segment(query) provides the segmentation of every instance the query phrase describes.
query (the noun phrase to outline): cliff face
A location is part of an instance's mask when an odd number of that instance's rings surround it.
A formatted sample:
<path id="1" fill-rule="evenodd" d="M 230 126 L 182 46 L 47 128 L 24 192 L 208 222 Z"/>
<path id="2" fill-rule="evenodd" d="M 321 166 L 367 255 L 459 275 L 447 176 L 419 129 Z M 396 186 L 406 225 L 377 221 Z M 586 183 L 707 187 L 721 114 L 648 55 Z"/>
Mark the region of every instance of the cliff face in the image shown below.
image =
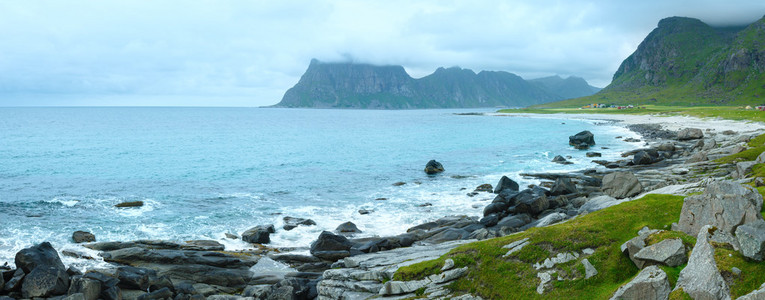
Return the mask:
<path id="1" fill-rule="evenodd" d="M 499 106 L 510 107 L 525 106 L 564 99 L 564 96 L 544 85 L 531 83 L 512 73 L 483 71 L 477 74 L 471 70 L 456 67 L 450 68 L 439 68 L 432 74 L 419 79 L 412 79 L 401 66 L 376 66 L 365 64 L 341 63 L 324 63 L 314 59 L 306 72 L 297 84 L 286 92 L 278 107 L 352 108 L 386 109 L 494 107 Z M 576 83 L 592 88 L 583 80 Z"/>

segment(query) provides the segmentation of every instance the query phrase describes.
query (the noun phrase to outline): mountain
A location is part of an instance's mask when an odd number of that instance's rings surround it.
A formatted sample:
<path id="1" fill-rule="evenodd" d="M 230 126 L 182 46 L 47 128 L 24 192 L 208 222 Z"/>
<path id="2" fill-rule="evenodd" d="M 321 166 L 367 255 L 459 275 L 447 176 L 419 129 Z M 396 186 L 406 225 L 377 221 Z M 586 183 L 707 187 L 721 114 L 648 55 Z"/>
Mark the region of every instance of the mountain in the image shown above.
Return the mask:
<path id="1" fill-rule="evenodd" d="M 547 104 L 543 106 L 577 106 L 589 103 L 686 105 L 749 105 L 765 103 L 765 17 L 745 27 L 714 28 L 697 19 L 681 17 L 670 17 L 660 21 L 657 26 L 640 44 L 634 53 L 625 59 L 615 73 L 611 84 L 596 94 L 591 96 L 554 103 Z"/>
<path id="2" fill-rule="evenodd" d="M 564 99 L 569 99 L 592 95 L 601 90 L 602 89 L 589 85 L 583 78 L 572 76 L 565 79 L 557 76 L 553 76 L 529 80 L 529 82 L 543 86 L 547 90 Z"/>
<path id="3" fill-rule="evenodd" d="M 276 107 L 350 108 L 377 109 L 451 108 L 498 107 L 519 107 L 560 100 L 567 97 L 560 89 L 568 87 L 580 91 L 592 88 L 582 79 L 559 85 L 557 89 L 541 83 L 527 81 L 517 75 L 506 72 L 482 71 L 477 74 L 471 70 L 457 67 L 445 68 L 438 68 L 434 73 L 419 79 L 414 79 L 400 66 L 377 66 L 368 64 L 346 63 L 327 63 L 313 59 L 308 68 L 296 85 L 288 90 Z"/>

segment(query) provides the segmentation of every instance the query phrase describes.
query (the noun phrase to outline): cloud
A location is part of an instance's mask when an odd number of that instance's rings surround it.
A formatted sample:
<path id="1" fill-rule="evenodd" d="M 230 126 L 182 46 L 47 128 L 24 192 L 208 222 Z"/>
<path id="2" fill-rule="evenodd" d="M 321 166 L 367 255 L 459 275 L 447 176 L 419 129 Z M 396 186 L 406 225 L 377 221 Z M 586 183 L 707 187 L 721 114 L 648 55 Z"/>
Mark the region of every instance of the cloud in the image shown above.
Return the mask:
<path id="1" fill-rule="evenodd" d="M 644 1 L 637 2 L 609 1 L 602 2 L 588 1 L 362 1 L 348 0 L 326 1 L 110 1 L 81 0 L 63 1 L 22 1 L 0 0 L 0 101 L 0 105 L 26 105 L 40 93 L 51 99 L 58 95 L 76 95 L 93 98 L 86 103 L 104 105 L 146 103 L 125 96 L 136 95 L 162 105 L 164 96 L 168 105 L 183 104 L 182 98 L 211 99 L 212 105 L 269 105 L 279 101 L 284 91 L 296 83 L 312 58 L 328 61 L 348 61 L 402 65 L 415 77 L 427 75 L 442 66 L 459 66 L 476 70 L 504 70 L 529 78 L 558 74 L 579 76 L 598 86 L 605 86 L 620 63 L 656 25 L 661 18 L 677 15 L 699 18 L 714 25 L 729 25 L 753 22 L 765 13 L 765 1 Z M 69 106 L 71 97 L 62 97 L 60 103 Z M 204 100 L 193 100 L 194 105 L 205 104 Z M 59 104 L 56 100 L 45 100 L 47 104 Z"/>

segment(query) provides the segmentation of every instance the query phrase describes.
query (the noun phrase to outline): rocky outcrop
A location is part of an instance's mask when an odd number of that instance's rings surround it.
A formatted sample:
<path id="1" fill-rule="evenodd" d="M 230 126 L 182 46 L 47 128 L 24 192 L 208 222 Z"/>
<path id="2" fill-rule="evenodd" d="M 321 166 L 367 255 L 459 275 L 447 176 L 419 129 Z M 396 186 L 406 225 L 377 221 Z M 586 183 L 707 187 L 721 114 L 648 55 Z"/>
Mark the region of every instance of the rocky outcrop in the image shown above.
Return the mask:
<path id="1" fill-rule="evenodd" d="M 438 162 L 435 160 L 430 160 L 426 165 L 424 171 L 426 174 L 431 175 L 437 174 L 443 172 L 445 170 L 443 166 L 440 162 Z"/>
<path id="2" fill-rule="evenodd" d="M 700 139 L 704 137 L 703 131 L 701 129 L 695 128 L 687 128 L 680 130 L 677 134 L 677 139 L 681 141 Z"/>
<path id="3" fill-rule="evenodd" d="M 644 261 L 649 264 L 659 264 L 666 265 L 670 267 L 675 267 L 686 263 L 687 259 L 685 247 L 680 239 L 668 239 L 643 248 L 634 254 L 633 258 Z"/>
<path id="4" fill-rule="evenodd" d="M 735 235 L 739 244 L 741 254 L 748 258 L 758 261 L 762 261 L 765 257 L 765 221 L 761 220 L 758 220 L 736 227 Z"/>
<path id="5" fill-rule="evenodd" d="M 284 226 L 283 224 L 283 229 L 288 231 L 293 229 L 299 226 L 313 226 L 317 224 L 314 220 L 302 218 L 298 218 L 287 216 L 283 218 Z"/>
<path id="6" fill-rule="evenodd" d="M 595 145 L 594 136 L 590 131 L 583 131 L 569 137 L 569 145 L 573 146 L 577 149 L 584 150 L 588 149 L 590 147 Z"/>
<path id="7" fill-rule="evenodd" d="M 714 256 L 714 249 L 710 243 L 710 239 L 713 231 L 713 226 L 706 225 L 700 228 L 697 237 L 697 241 L 692 251 L 687 266 L 680 273 L 674 290 L 681 289 L 695 299 L 731 299 L 730 295 L 729 288 L 719 271 Z"/>
<path id="8" fill-rule="evenodd" d="M 660 300 L 668 299 L 669 295 L 671 291 L 671 287 L 667 276 L 665 272 L 656 266 L 650 266 L 641 270 L 635 278 L 634 278 L 628 283 L 618 289 L 610 299 L 612 300 L 631 299 Z"/>
<path id="9" fill-rule="evenodd" d="M 614 172 L 608 174 L 603 177 L 603 183 L 602 188 L 605 193 L 615 198 L 619 199 L 631 197 L 637 195 L 643 191 L 643 187 L 633 173 L 629 172 Z"/>
<path id="10" fill-rule="evenodd" d="M 21 291 L 24 298 L 47 297 L 56 295 L 60 295 L 66 292 L 69 286 L 69 276 L 55 249 L 47 242 L 42 243 L 22 250 L 17 253 L 15 258 L 15 262 L 18 269 L 22 270 L 25 275 L 21 284 Z"/>
<path id="11" fill-rule="evenodd" d="M 351 256 L 351 249 L 354 245 L 348 239 L 341 235 L 336 235 L 328 231 L 324 231 L 319 235 L 318 239 L 311 244 L 310 253 L 315 256 L 322 259 L 332 261 L 336 261 L 345 257 Z"/>
<path id="12" fill-rule="evenodd" d="M 89 232 L 81 231 L 75 231 L 73 234 L 72 239 L 75 243 L 94 242 L 96 241 L 95 235 Z"/>
<path id="13" fill-rule="evenodd" d="M 519 184 L 506 176 L 502 176 L 498 183 L 497 184 L 493 192 L 496 194 L 498 194 L 505 190 L 514 191 L 519 191 Z"/>
<path id="14" fill-rule="evenodd" d="M 243 232 L 241 237 L 243 241 L 251 243 L 260 244 L 266 244 L 270 243 L 270 234 L 275 233 L 275 229 L 273 225 L 269 224 L 270 225 L 259 225 L 255 227 L 251 228 L 244 232 Z"/>

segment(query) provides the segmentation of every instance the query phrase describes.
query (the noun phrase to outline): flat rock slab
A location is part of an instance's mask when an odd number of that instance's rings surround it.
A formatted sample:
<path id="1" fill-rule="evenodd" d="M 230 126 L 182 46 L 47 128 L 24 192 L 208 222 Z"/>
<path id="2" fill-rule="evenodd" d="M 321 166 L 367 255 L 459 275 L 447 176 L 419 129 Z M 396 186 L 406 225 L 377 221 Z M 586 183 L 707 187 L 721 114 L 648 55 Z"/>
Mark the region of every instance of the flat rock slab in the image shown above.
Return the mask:
<path id="1" fill-rule="evenodd" d="M 647 261 L 649 262 L 663 264 L 671 267 L 675 267 L 681 265 L 687 261 L 687 257 L 685 253 L 685 247 L 680 239 L 667 239 L 653 245 L 648 246 L 635 253 L 634 258 Z"/>
<path id="2" fill-rule="evenodd" d="M 687 266 L 680 272 L 675 289 L 682 289 L 694 299 L 731 299 L 729 289 L 725 281 L 718 270 L 714 256 L 714 249 L 710 243 L 712 225 L 706 225 L 700 229 L 697 237 L 697 241 L 691 253 Z"/>
<path id="3" fill-rule="evenodd" d="M 658 300 L 668 299 L 671 289 L 666 273 L 656 266 L 649 266 L 640 271 L 636 277 L 628 283 L 618 289 L 611 298 L 612 300 L 617 299 L 635 299 Z"/>

